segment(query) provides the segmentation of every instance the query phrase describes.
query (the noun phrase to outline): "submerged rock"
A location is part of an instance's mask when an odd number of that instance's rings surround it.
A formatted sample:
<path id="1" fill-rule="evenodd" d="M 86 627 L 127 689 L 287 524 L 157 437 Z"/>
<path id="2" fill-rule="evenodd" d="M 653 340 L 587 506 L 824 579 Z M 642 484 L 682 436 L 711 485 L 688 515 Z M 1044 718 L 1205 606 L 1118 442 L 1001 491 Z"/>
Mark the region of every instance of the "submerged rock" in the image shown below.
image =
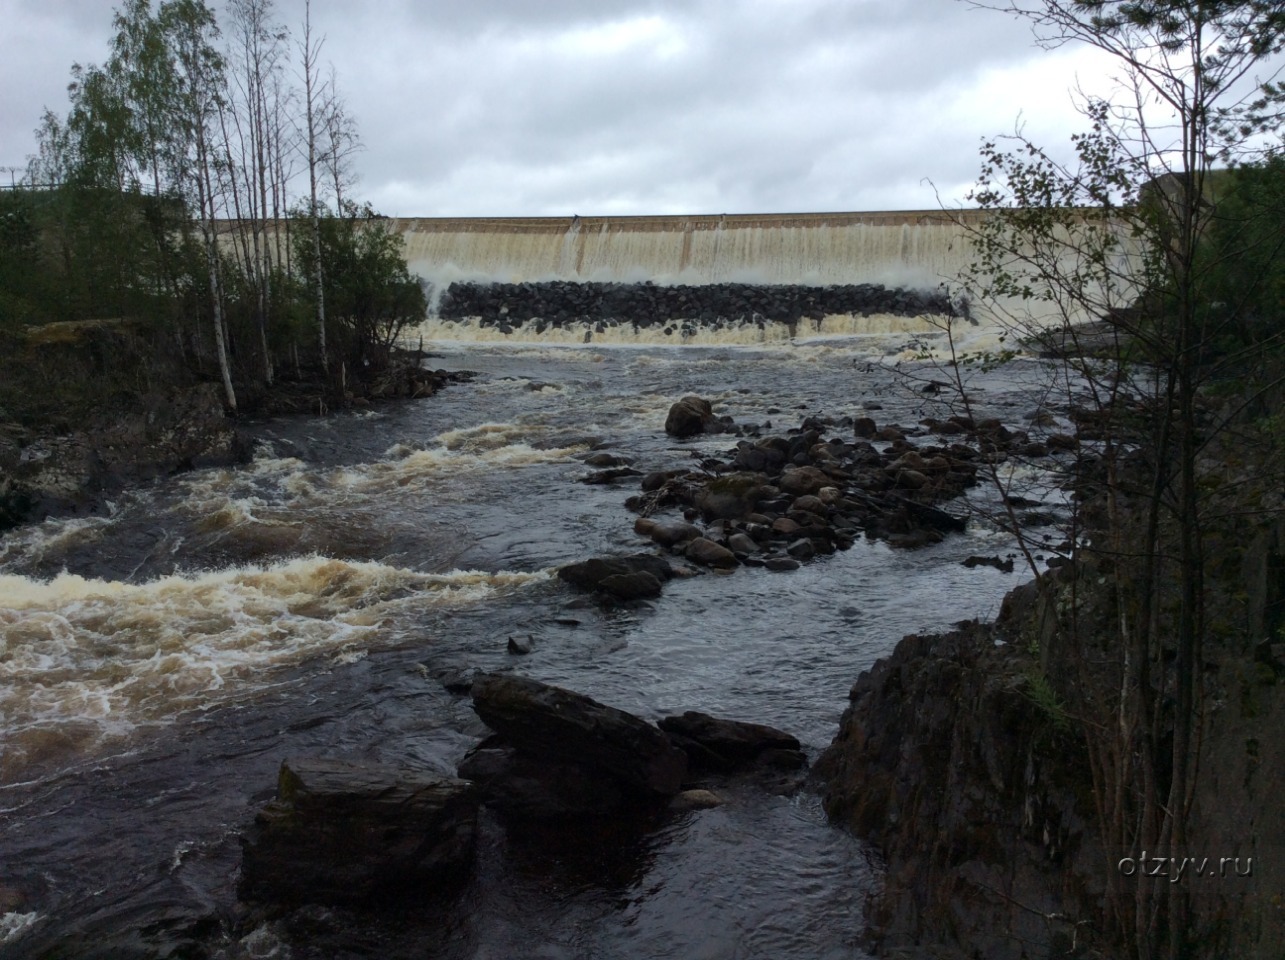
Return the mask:
<path id="1" fill-rule="evenodd" d="M 319 759 L 299 759 L 282 762 L 276 797 L 260 811 L 242 840 L 243 855 L 239 895 L 246 902 L 348 904 L 368 902 L 379 895 L 417 889 L 449 889 L 467 871 L 472 859 L 479 793 L 471 783 L 430 773 L 358 761 Z"/>

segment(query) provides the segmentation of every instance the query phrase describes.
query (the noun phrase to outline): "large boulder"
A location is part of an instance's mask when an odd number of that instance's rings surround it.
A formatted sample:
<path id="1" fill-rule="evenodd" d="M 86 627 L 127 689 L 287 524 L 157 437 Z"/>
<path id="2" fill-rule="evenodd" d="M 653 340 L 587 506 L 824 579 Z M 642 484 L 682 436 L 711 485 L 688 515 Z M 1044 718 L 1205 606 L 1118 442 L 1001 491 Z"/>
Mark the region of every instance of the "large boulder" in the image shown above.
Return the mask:
<path id="1" fill-rule="evenodd" d="M 558 570 L 558 578 L 580 588 L 599 592 L 615 598 L 625 600 L 659 596 L 662 583 L 673 576 L 673 569 L 663 557 L 649 554 L 636 554 L 623 557 L 599 557 L 567 565 Z"/>
<path id="2" fill-rule="evenodd" d="M 696 711 L 687 711 L 681 715 L 664 717 L 658 724 L 679 745 L 687 749 L 692 765 L 728 770 L 740 769 L 754 764 L 768 751 L 789 751 L 797 754 L 805 764 L 799 740 L 794 736 L 767 725 L 718 718 Z M 691 749 L 692 744 L 698 745 L 700 749 Z"/>
<path id="3" fill-rule="evenodd" d="M 461 761 L 457 771 L 459 777 L 477 783 L 484 803 L 512 817 L 527 819 L 562 819 L 609 816 L 619 813 L 628 801 L 625 792 L 613 777 L 594 771 L 580 764 L 530 756 L 506 746 L 485 742 Z"/>
<path id="4" fill-rule="evenodd" d="M 719 431 L 719 421 L 714 417 L 710 402 L 694 395 L 688 395 L 672 405 L 668 413 L 665 424 L 665 432 L 673 437 L 684 438 Z"/>
<path id="5" fill-rule="evenodd" d="M 686 548 L 686 556 L 694 562 L 707 566 L 724 569 L 730 569 L 738 566 L 738 561 L 733 551 L 726 548 L 705 537 L 700 537 L 690 542 Z"/>
<path id="6" fill-rule="evenodd" d="M 518 750 L 534 758 L 573 763 L 613 778 L 628 790 L 651 797 L 668 797 L 680 790 L 686 771 L 686 756 L 658 728 L 633 715 L 574 692 L 521 677 L 482 674 L 472 685 L 473 707 L 483 722 Z"/>
<path id="7" fill-rule="evenodd" d="M 708 520 L 725 519 L 739 519 L 753 511 L 757 503 L 767 492 L 776 492 L 767 485 L 767 478 L 763 473 L 743 472 L 712 479 L 704 486 L 697 498 L 696 505 Z"/>
<path id="8" fill-rule="evenodd" d="M 299 759 L 282 762 L 276 798 L 259 811 L 242 841 L 243 853 L 239 894 L 242 900 L 290 904 L 350 904 L 368 902 L 382 893 L 418 888 L 449 888 L 467 871 L 472 859 L 479 795 L 472 783 L 431 773 L 370 763 L 327 759 Z"/>

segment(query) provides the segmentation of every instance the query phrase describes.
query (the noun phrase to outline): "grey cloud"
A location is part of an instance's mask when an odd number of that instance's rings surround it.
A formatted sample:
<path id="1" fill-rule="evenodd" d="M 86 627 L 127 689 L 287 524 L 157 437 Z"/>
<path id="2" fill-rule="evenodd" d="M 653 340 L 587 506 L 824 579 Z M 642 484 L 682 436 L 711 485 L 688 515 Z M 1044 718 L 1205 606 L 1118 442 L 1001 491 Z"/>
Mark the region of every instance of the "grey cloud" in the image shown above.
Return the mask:
<path id="1" fill-rule="evenodd" d="M 960 97 L 990 70 L 1015 67 L 1038 55 L 1024 26 L 950 0 L 496 0 L 484 3 L 396 0 L 362 6 L 313 0 L 313 17 L 366 147 L 357 159 L 361 194 L 388 212 L 406 215 L 799 210 L 925 205 L 924 176 L 956 187 L 972 178 L 978 136 L 1011 128 L 1013 116 Z M 6 34 L 0 44 L 0 120 L 5 146 L 21 143 L 25 155 L 43 101 L 61 110 L 69 63 L 105 55 L 111 17 L 106 3 L 0 0 L 9 22 L 40 31 L 47 39 L 37 57 Z M 303 0 L 278 0 L 278 18 L 293 29 L 302 20 Z"/>

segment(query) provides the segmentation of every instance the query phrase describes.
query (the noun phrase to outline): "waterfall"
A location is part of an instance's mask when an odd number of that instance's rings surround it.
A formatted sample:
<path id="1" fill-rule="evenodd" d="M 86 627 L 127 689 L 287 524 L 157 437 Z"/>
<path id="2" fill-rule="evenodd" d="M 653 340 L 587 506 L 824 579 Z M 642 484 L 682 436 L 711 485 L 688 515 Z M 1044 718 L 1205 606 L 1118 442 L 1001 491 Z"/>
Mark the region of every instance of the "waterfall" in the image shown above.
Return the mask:
<path id="1" fill-rule="evenodd" d="M 397 219 L 391 225 L 404 238 L 409 270 L 441 288 L 456 280 L 511 282 L 562 280 L 707 284 L 724 282 L 830 284 L 873 283 L 929 289 L 956 278 L 970 253 L 964 223 L 977 218 L 975 211 L 945 213 L 929 212 L 637 217 Z"/>

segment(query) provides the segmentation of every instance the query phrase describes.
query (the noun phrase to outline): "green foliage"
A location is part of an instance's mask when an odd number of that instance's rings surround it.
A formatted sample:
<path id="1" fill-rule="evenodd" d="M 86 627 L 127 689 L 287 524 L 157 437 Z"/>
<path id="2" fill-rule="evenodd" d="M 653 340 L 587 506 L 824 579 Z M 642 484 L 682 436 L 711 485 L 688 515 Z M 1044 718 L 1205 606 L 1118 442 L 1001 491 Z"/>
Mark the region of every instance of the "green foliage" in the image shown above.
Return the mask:
<path id="1" fill-rule="evenodd" d="M 1064 701 L 1059 697 L 1045 674 L 1034 667 L 1023 679 L 1023 694 L 1053 725 L 1060 732 L 1066 732 L 1072 729 L 1072 719 L 1066 708 Z"/>
<path id="2" fill-rule="evenodd" d="M 1278 352 L 1281 345 L 1281 317 L 1285 315 L 1285 157 L 1276 152 L 1263 162 L 1241 166 L 1226 173 L 1213 199 L 1208 226 L 1197 249 L 1197 266 L 1202 282 L 1202 320 L 1213 336 L 1212 352 L 1217 357 L 1232 356 L 1254 347 L 1271 347 Z"/>
<path id="3" fill-rule="evenodd" d="M 401 240 L 370 210 L 337 202 L 343 182 L 340 148 L 351 150 L 354 136 L 349 126 L 325 127 L 326 143 L 309 147 L 343 214 L 321 216 L 321 260 L 330 363 L 318 339 L 314 256 L 299 243 L 312 237 L 310 216 L 288 219 L 302 120 L 285 65 L 287 34 L 272 25 L 272 0 L 239 0 L 230 7 L 238 40 L 258 44 L 252 58 L 236 45 L 226 54 L 213 10 L 206 0 L 124 0 L 115 15 L 108 59 L 103 65 L 74 65 L 66 116 L 45 111 L 24 188 L 0 195 L 0 333 L 15 345 L 0 362 L 0 381 L 28 383 L 20 368 L 29 327 L 69 321 L 120 321 L 132 332 L 110 348 L 122 369 L 133 367 L 124 355 L 134 351 L 170 373 L 179 359 L 191 376 L 223 378 L 230 408 L 240 387 L 259 397 L 281 369 L 306 377 L 322 374 L 324 392 L 335 393 L 339 374 L 350 387 L 386 366 L 399 332 L 425 315 L 425 297 L 401 260 Z M 89 363 L 72 378 L 96 379 L 110 393 L 148 377 L 111 378 L 101 364 Z M 333 88 L 324 88 L 324 113 L 308 119 L 330 125 L 343 115 Z"/>
<path id="4" fill-rule="evenodd" d="M 327 318 L 327 338 L 349 370 L 380 369 L 386 367 L 391 350 L 405 326 L 423 321 L 428 306 L 420 285 L 409 274 L 402 254 L 403 238 L 388 229 L 386 221 L 367 207 L 343 217 L 327 216 L 319 219 L 323 289 Z M 300 264 L 298 296 L 311 315 L 315 315 L 316 270 L 312 253 L 311 223 L 307 217 L 298 217 L 293 233 L 295 263 Z"/>

